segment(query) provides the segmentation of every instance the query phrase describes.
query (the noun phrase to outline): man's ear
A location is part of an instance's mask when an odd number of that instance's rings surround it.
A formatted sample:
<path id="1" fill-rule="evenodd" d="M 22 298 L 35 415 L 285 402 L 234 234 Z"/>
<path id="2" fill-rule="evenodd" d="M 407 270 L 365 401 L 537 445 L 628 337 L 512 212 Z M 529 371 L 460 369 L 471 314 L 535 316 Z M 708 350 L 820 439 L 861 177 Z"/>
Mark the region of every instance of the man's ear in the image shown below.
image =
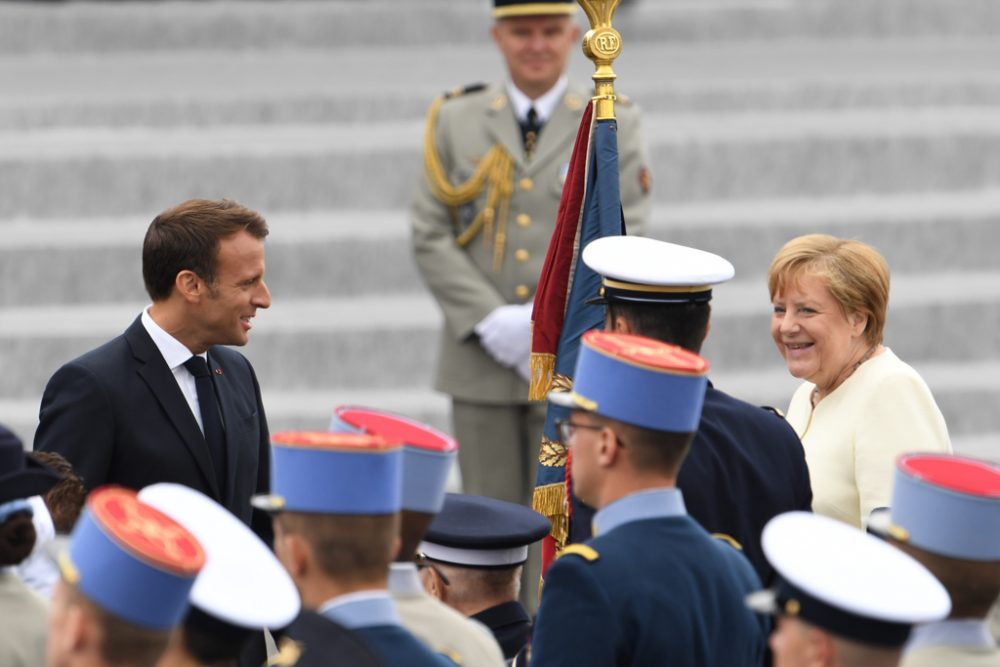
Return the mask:
<path id="1" fill-rule="evenodd" d="M 623 317 L 619 315 L 614 315 L 611 330 L 613 333 L 624 334 L 631 334 L 632 330 L 628 321 Z"/>
<path id="2" fill-rule="evenodd" d="M 284 533 L 281 537 L 287 560 L 286 566 L 293 579 L 300 580 L 305 577 L 312 567 L 314 555 L 310 546 L 304 538 L 296 533 Z"/>
<path id="3" fill-rule="evenodd" d="M 176 275 L 174 285 L 175 290 L 181 295 L 184 300 L 192 303 L 200 301 L 206 290 L 206 285 L 200 276 L 192 271 L 186 269 L 181 271 Z"/>
<path id="4" fill-rule="evenodd" d="M 835 664 L 836 656 L 835 643 L 830 635 L 823 631 L 816 628 L 811 627 L 806 630 L 807 636 L 807 646 L 806 650 L 807 654 L 807 665 L 818 667 L 827 667 Z"/>
<path id="5" fill-rule="evenodd" d="M 63 646 L 63 655 L 78 655 L 88 653 L 94 653 L 100 645 L 101 639 L 98 626 L 86 613 L 81 604 L 70 604 L 66 611 L 65 622 L 57 639 Z"/>
<path id="6" fill-rule="evenodd" d="M 619 455 L 618 438 L 614 430 L 610 426 L 604 425 L 599 433 L 600 443 L 598 448 L 597 457 L 598 463 L 603 467 L 609 467 L 615 463 Z"/>

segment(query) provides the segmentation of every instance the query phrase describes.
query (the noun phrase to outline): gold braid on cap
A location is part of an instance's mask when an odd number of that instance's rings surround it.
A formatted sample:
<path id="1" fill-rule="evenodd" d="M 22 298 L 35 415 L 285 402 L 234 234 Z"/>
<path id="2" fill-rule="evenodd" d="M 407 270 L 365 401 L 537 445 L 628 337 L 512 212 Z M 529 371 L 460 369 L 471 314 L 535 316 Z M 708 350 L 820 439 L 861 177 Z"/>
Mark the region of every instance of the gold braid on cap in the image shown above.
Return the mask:
<path id="1" fill-rule="evenodd" d="M 451 209 L 453 220 L 457 219 L 457 207 L 472 202 L 488 187 L 485 206 L 478 213 L 471 224 L 456 239 L 456 244 L 464 248 L 482 231 L 488 248 L 492 244 L 494 251 L 493 268 L 496 273 L 501 269 L 506 243 L 506 226 L 510 199 L 513 189 L 513 160 L 508 152 L 499 144 L 493 145 L 479 162 L 475 171 L 466 181 L 457 186 L 452 184 L 448 179 L 435 146 L 437 119 L 441 106 L 451 96 L 443 95 L 434 100 L 428 112 L 424 141 L 424 162 L 427 181 L 433 196 Z"/>

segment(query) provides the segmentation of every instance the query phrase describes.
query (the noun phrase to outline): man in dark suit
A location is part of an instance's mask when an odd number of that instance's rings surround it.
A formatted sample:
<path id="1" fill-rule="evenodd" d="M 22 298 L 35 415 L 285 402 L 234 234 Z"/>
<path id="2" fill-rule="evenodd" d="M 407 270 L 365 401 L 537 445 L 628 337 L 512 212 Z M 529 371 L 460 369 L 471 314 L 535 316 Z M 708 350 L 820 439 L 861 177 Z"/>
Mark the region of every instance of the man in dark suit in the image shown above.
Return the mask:
<path id="1" fill-rule="evenodd" d="M 270 295 L 264 280 L 264 240 L 269 230 L 261 215 L 232 201 L 190 200 L 163 212 L 152 221 L 143 244 L 143 278 L 152 302 L 122 335 L 63 366 L 52 376 L 43 394 L 34 450 L 59 452 L 73 464 L 89 490 L 109 482 L 138 489 L 157 482 L 175 482 L 197 489 L 223 505 L 267 540 L 270 536 L 269 517 L 252 515 L 250 495 L 267 490 L 269 479 L 269 435 L 257 380 L 249 362 L 240 354 L 221 346 L 246 344 L 256 310 L 270 306 Z"/>

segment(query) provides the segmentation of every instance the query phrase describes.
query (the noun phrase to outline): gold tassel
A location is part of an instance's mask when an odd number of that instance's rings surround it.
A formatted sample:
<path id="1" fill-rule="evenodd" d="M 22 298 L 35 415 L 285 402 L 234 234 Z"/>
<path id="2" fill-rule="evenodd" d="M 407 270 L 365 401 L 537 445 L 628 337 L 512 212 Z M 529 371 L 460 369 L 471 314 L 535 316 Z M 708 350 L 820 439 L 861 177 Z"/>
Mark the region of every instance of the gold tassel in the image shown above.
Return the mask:
<path id="1" fill-rule="evenodd" d="M 550 533 L 556 544 L 557 551 L 564 547 L 568 538 L 569 530 L 566 503 L 566 484 L 561 482 L 534 488 L 532 503 L 533 509 L 549 518 L 552 524 Z"/>
<path id="2" fill-rule="evenodd" d="M 552 389 L 555 372 L 556 355 L 548 353 L 538 353 L 532 352 L 530 358 L 531 380 L 529 390 L 529 400 L 540 401 L 546 400 L 548 392 Z"/>

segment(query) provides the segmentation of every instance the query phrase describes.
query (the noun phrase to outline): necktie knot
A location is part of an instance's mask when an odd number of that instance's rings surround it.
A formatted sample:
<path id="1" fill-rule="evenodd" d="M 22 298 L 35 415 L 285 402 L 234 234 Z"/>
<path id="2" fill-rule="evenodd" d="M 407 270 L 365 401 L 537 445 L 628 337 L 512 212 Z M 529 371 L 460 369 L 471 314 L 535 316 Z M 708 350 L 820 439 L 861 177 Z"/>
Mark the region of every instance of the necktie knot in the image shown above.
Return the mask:
<path id="1" fill-rule="evenodd" d="M 185 367 L 195 378 L 210 377 L 210 372 L 206 360 L 196 354 L 183 363 Z"/>

